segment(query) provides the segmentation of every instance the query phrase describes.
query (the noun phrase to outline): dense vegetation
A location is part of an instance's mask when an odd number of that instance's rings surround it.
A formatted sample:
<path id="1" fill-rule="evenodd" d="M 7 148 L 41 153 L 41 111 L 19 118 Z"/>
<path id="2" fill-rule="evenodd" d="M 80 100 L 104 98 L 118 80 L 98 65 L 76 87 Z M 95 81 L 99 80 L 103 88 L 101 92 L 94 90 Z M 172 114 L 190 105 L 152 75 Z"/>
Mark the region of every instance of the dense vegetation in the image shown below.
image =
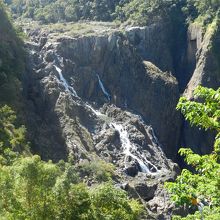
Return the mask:
<path id="1" fill-rule="evenodd" d="M 123 22 L 128 22 L 134 24 L 139 24 L 144 25 L 153 23 L 158 22 L 174 20 L 177 19 L 178 21 L 181 17 L 182 12 L 181 9 L 184 5 L 185 1 L 177 0 L 169 0 L 171 1 L 163 0 L 132 0 L 127 3 L 120 6 L 117 6 L 116 11 L 117 19 L 118 19 Z"/>
<path id="2" fill-rule="evenodd" d="M 47 0 L 43 1 L 35 0 L 4 0 L 10 7 L 13 13 L 18 17 L 26 17 L 46 23 L 52 23 L 66 21 L 92 20 L 111 21 L 116 19 L 122 22 L 129 21 L 127 22 L 143 25 L 169 19 L 176 19 L 181 16 L 180 12 L 183 11 L 185 15 L 189 20 L 193 20 L 202 15 L 204 21 L 208 23 L 219 13 L 220 0 L 143 0 L 64 0 Z"/>
<path id="3" fill-rule="evenodd" d="M 184 6 L 183 10 L 186 14 L 189 20 L 194 20 L 197 18 L 199 18 L 204 24 L 208 24 L 212 22 L 212 21 L 217 15 L 219 18 L 220 14 L 220 0 L 187 0 L 186 3 L 185 8 Z"/>
<path id="4" fill-rule="evenodd" d="M 125 192 L 118 188 L 115 188 L 109 181 L 113 171 L 112 167 L 102 162 L 97 162 L 97 166 L 90 164 L 82 164 L 80 168 L 66 162 L 61 161 L 57 164 L 42 161 L 40 157 L 36 155 L 31 155 L 25 140 L 25 128 L 15 126 L 16 120 L 15 113 L 9 107 L 5 106 L 0 109 L 0 203 L 0 213 L 1 219 L 29 220 L 36 219 L 66 219 L 113 220 L 117 219 L 130 220 L 138 219 L 142 209 L 138 202 L 128 198 Z M 90 175 L 94 175 L 101 184 L 89 188 L 83 181 L 88 171 Z"/>
<path id="5" fill-rule="evenodd" d="M 43 1 L 35 0 L 6 0 L 5 2 L 11 6 L 12 12 L 18 16 L 28 17 L 37 20 L 39 20 L 45 23 L 55 22 L 62 21 L 77 21 L 83 19 L 108 21 L 112 19 L 111 14 L 114 12 L 116 4 L 118 4 L 120 0 L 64 0 L 47 0 Z"/>
<path id="6" fill-rule="evenodd" d="M 218 220 L 220 215 L 220 143 L 220 89 L 215 90 L 202 87 L 198 87 L 195 92 L 195 96 L 201 100 L 203 100 L 203 103 L 194 101 L 189 101 L 183 97 L 181 98 L 177 107 L 182 112 L 186 119 L 190 121 L 191 124 L 206 129 L 213 129 L 216 133 L 216 137 L 213 152 L 209 155 L 205 155 L 201 156 L 197 154 L 193 153 L 191 149 L 180 149 L 180 154 L 185 157 L 186 162 L 194 168 L 194 173 L 186 169 L 183 169 L 181 174 L 174 183 L 167 183 L 166 186 L 172 195 L 172 199 L 177 205 L 191 207 L 191 211 L 199 210 L 193 214 L 189 214 L 186 218 L 177 217 L 174 219 L 183 219 L 190 220 L 197 219 Z"/>
<path id="7" fill-rule="evenodd" d="M 21 90 L 20 81 L 24 67 L 24 55 L 22 42 L 17 35 L 17 33 L 14 28 L 11 24 L 7 14 L 5 12 L 4 7 L 1 1 L 0 2 L 0 58 L 0 104 L 10 103 L 10 105 L 16 106 L 20 105 L 19 100 L 19 91 Z"/>

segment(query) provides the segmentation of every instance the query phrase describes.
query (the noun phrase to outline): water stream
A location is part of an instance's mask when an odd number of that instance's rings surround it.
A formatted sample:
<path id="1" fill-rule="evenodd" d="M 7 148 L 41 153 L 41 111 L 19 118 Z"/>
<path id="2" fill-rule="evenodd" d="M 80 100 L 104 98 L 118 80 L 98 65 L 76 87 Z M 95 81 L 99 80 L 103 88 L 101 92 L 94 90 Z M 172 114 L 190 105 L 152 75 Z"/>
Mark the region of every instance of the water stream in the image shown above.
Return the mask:
<path id="1" fill-rule="evenodd" d="M 100 87 L 102 90 L 102 91 L 107 98 L 110 103 L 111 96 L 110 95 L 105 88 L 98 74 L 95 75 L 97 76 L 99 83 Z"/>
<path id="2" fill-rule="evenodd" d="M 121 141 L 122 142 L 123 152 L 125 155 L 125 163 L 126 165 L 127 158 L 130 157 L 137 161 L 140 166 L 142 172 L 149 174 L 154 174 L 159 171 L 158 170 L 157 167 L 153 165 L 150 161 L 145 158 L 142 158 L 142 157 L 139 152 L 138 152 L 136 147 L 135 144 L 131 143 L 130 138 L 129 140 L 129 135 L 126 129 L 121 124 L 111 123 L 112 127 L 116 129 L 119 132 Z M 133 152 L 135 153 L 132 153 Z"/>
<path id="3" fill-rule="evenodd" d="M 125 157 L 124 162 L 125 160 L 125 166 L 128 159 L 130 156 L 133 160 L 137 161 L 140 167 L 141 171 L 148 174 L 153 175 L 157 174 L 159 172 L 156 166 L 151 163 L 151 162 L 141 155 L 142 154 L 138 151 L 136 146 L 130 141 L 128 132 L 125 127 L 121 124 L 115 123 L 116 122 L 110 122 L 109 125 L 111 127 L 118 131 L 120 136 L 120 139 Z M 59 75 L 59 79 L 58 79 L 63 85 L 66 91 L 70 93 L 72 95 L 79 98 L 81 101 L 81 99 L 77 94 L 74 88 L 68 84 L 62 73 L 62 71 L 58 66 L 54 65 L 55 68 Z M 91 110 L 97 117 L 109 118 L 108 116 L 95 109 L 90 105 L 87 102 L 86 104 L 83 102 L 85 106 Z M 99 82 L 99 84 L 103 92 L 107 97 L 110 102 L 110 95 L 105 88 L 98 74 L 97 75 Z M 150 136 L 157 141 L 156 137 L 153 132 L 152 128 L 151 131 L 149 135 Z M 110 119 L 110 121 L 113 121 L 113 119 Z"/>
<path id="4" fill-rule="evenodd" d="M 59 79 L 61 83 L 62 83 L 65 88 L 66 91 L 70 92 L 73 96 L 78 97 L 79 97 L 76 92 L 74 88 L 68 84 L 62 73 L 62 71 L 58 66 L 54 65 L 55 68 L 59 75 Z"/>
<path id="5" fill-rule="evenodd" d="M 62 73 L 61 67 L 60 69 L 58 66 L 54 65 L 55 68 L 59 75 L 59 79 L 58 79 L 62 84 L 67 92 L 68 92 L 72 95 L 80 99 L 81 101 L 81 99 L 78 95 L 74 88 L 68 84 L 67 80 L 64 77 Z M 82 102 L 85 106 L 91 110 L 95 115 L 99 116 L 103 116 L 105 115 L 100 112 L 101 111 L 96 110 L 90 105 L 88 103 Z"/>

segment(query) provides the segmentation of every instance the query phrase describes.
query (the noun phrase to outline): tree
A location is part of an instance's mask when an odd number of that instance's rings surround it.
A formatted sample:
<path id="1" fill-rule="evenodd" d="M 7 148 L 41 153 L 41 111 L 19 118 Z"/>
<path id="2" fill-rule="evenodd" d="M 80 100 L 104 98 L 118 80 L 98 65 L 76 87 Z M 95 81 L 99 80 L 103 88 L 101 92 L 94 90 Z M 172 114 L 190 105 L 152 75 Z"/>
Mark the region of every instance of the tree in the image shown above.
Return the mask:
<path id="1" fill-rule="evenodd" d="M 197 18 L 199 18 L 201 23 L 202 22 L 205 25 L 211 23 L 214 18 L 219 15 L 220 9 L 219 11 L 220 0 L 188 0 L 186 1 L 186 5 L 183 9 L 184 11 L 187 15 L 190 20 L 194 20 Z"/>
<path id="2" fill-rule="evenodd" d="M 17 127 L 15 126 L 16 118 L 15 112 L 9 107 L 7 106 L 3 106 L 0 110 L 0 164 L 8 164 L 13 162 L 19 155 L 20 154 L 29 154 L 29 149 L 28 144 L 25 137 L 26 130 L 24 126 Z"/>
<path id="3" fill-rule="evenodd" d="M 108 220 L 121 219 L 134 220 L 138 219 L 143 209 L 138 202 L 134 200 L 130 201 L 125 192 L 120 189 L 115 188 L 111 183 L 100 184 L 94 188 L 89 187 L 83 183 L 83 179 L 80 179 L 80 172 L 91 173 L 93 178 L 100 182 L 111 180 L 114 170 L 112 166 L 103 162 L 98 162 L 98 167 L 94 162 L 91 169 L 88 164 L 81 168 L 68 162 L 61 161 L 58 163 L 46 162 L 41 160 L 40 156 L 36 155 L 33 156 L 29 151 L 25 136 L 25 126 L 16 126 L 16 115 L 9 106 L 5 106 L 0 109 L 0 213 L 1 219 L 20 220 L 51 220 L 55 219 L 59 220 L 63 219 L 86 220 Z"/>
<path id="4" fill-rule="evenodd" d="M 116 188 L 110 183 L 101 184 L 91 189 L 81 182 L 73 165 L 62 162 L 55 164 L 50 161 L 46 162 L 42 161 L 39 156 L 23 157 L 17 159 L 11 166 L 0 166 L 0 213 L 1 219 L 22 220 L 26 219 L 31 220 L 39 219 L 42 220 L 51 220 L 55 219 L 59 220 L 63 219 L 86 220 L 113 220 L 117 219 L 132 220 L 137 220 L 142 212 L 142 208 L 138 202 L 134 200 L 130 200 L 127 196 L 126 192 Z"/>
<path id="5" fill-rule="evenodd" d="M 176 219 L 205 219 L 210 220 L 219 219 L 220 213 L 220 165 L 219 161 L 220 157 L 220 88 L 216 90 L 199 86 L 194 93 L 198 101 L 189 101 L 184 97 L 180 98 L 177 108 L 182 112 L 185 117 L 191 124 L 207 130 L 212 130 L 217 132 L 212 153 L 208 155 L 203 155 L 203 156 L 193 153 L 191 149 L 187 149 L 181 148 L 179 151 L 180 155 L 184 156 L 187 164 L 192 166 L 195 170 L 194 172 L 184 169 L 183 169 L 181 174 L 174 183 L 166 183 L 166 187 L 171 194 L 171 199 L 179 206 L 188 206 L 198 210 L 193 214 L 189 215 L 185 218 L 176 217 Z"/>
<path id="6" fill-rule="evenodd" d="M 129 200 L 125 192 L 121 190 L 116 188 L 109 183 L 107 183 L 97 187 L 92 191 L 91 192 L 93 207 L 94 209 L 95 219 L 106 220 L 114 220 L 118 219 L 129 220 L 135 220 L 139 219 L 139 217 L 142 211 L 140 204 L 135 200 L 133 199 Z"/>

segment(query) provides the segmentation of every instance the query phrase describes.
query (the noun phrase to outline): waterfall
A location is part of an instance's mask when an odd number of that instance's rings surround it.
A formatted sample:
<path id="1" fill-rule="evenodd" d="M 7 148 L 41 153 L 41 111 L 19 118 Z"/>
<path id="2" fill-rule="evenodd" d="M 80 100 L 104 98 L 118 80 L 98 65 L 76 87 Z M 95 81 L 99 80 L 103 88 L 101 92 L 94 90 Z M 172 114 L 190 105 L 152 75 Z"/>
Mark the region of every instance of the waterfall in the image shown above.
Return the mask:
<path id="1" fill-rule="evenodd" d="M 123 154 L 125 155 L 125 164 L 128 157 L 130 157 L 137 161 L 139 165 L 142 172 L 152 175 L 154 175 L 158 173 L 158 168 L 154 165 L 148 160 L 141 155 L 138 151 L 136 147 L 129 139 L 129 135 L 127 131 L 123 126 L 122 124 L 119 124 L 111 122 L 112 123 L 108 123 L 110 127 L 112 127 L 119 132 L 123 150 Z M 74 88 L 70 86 L 64 77 L 62 73 L 62 71 L 58 66 L 54 65 L 55 68 L 59 75 L 59 79 L 60 81 L 63 85 L 66 91 L 70 93 L 72 95 L 79 98 L 81 101 L 81 99 L 77 94 Z M 98 117 L 108 118 L 108 116 L 104 114 L 103 114 L 99 111 L 94 109 L 92 106 L 87 103 L 82 103 L 88 108 Z M 103 92 L 110 102 L 110 95 L 106 90 L 98 74 L 97 75 L 99 82 L 99 84 Z M 153 129 L 150 129 L 151 136 L 157 141 L 156 137 L 153 132 Z"/>
<path id="2" fill-rule="evenodd" d="M 147 133 L 150 138 L 152 141 L 153 142 L 157 144 L 159 144 L 159 142 L 152 127 L 150 126 L 148 126 Z"/>
<path id="3" fill-rule="evenodd" d="M 106 116 L 100 112 L 101 111 L 96 110 L 90 105 L 88 103 L 84 104 L 97 116 Z"/>
<path id="4" fill-rule="evenodd" d="M 110 95 L 105 88 L 98 74 L 95 75 L 97 76 L 99 83 L 99 85 L 102 91 L 107 98 L 110 103 L 110 98 L 111 100 L 110 96 L 111 97 Z"/>
<path id="5" fill-rule="evenodd" d="M 73 87 L 69 85 L 65 78 L 64 77 L 62 73 L 62 71 L 58 66 L 54 65 L 55 68 L 59 75 L 59 79 L 60 81 L 63 85 L 66 91 L 70 93 L 72 95 L 80 99 L 81 101 L 81 99 L 78 95 Z M 95 115 L 99 117 L 104 116 L 106 116 L 100 112 L 101 111 L 96 110 L 90 105 L 88 103 L 84 103 L 83 101 L 83 105 L 84 105 L 92 111 Z"/>
<path id="6" fill-rule="evenodd" d="M 54 66 L 59 75 L 59 79 L 63 85 L 66 91 L 70 92 L 73 96 L 78 97 L 79 97 L 76 92 L 74 88 L 71 86 L 69 86 L 67 82 L 62 73 L 62 70 L 58 67 L 55 65 Z"/>
<path id="7" fill-rule="evenodd" d="M 129 136 L 127 131 L 126 130 L 122 125 L 114 123 L 111 123 L 112 127 L 114 128 L 119 132 L 122 145 L 123 149 L 123 153 L 125 154 L 125 161 L 129 156 L 136 160 L 140 166 L 142 172 L 153 175 L 157 173 L 158 171 L 158 169 L 149 161 L 146 158 L 142 159 L 141 160 L 141 155 L 139 155 L 137 156 L 132 153 L 132 151 L 137 153 L 138 155 L 138 152 L 135 145 L 131 143 L 130 139 L 129 141 Z M 150 164 L 150 167 L 154 169 L 154 171 L 152 171 L 149 167 Z"/>

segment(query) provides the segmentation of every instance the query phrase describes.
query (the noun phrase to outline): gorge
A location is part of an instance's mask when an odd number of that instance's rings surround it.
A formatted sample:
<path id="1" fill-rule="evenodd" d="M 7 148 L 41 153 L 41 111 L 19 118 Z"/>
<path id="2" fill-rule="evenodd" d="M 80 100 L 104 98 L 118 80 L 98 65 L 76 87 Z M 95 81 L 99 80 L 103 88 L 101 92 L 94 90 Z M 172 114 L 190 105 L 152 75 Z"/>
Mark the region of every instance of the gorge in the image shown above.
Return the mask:
<path id="1" fill-rule="evenodd" d="M 203 131 L 190 126 L 175 108 L 181 95 L 193 100 L 193 92 L 197 86 L 201 85 L 217 89 L 220 84 L 220 62 L 219 58 L 220 38 L 219 20 L 215 21 L 206 28 L 195 22 L 188 25 L 179 22 L 175 27 L 172 22 L 157 22 L 147 25 L 134 25 L 123 23 L 95 21 L 62 22 L 54 25 L 37 23 L 33 21 L 17 19 L 22 30 L 27 36 L 22 46 L 25 50 L 23 74 L 19 79 L 19 89 L 14 89 L 19 104 L 12 103 L 20 115 L 21 120 L 27 129 L 27 138 L 30 143 L 32 154 L 39 154 L 44 161 L 52 160 L 55 164 L 62 160 L 67 161 L 70 157 L 78 167 L 88 162 L 104 161 L 115 166 L 113 185 L 126 191 L 130 197 L 137 199 L 141 202 L 149 214 L 142 219 L 171 219 L 171 214 L 184 214 L 184 210 L 178 209 L 170 202 L 168 193 L 163 187 L 164 182 L 175 180 L 181 169 L 185 165 L 178 155 L 178 151 L 181 146 L 189 147 L 199 154 L 211 153 L 213 146 L 214 136 L 212 132 Z M 82 180 L 89 186 L 98 184 L 95 179 L 85 175 Z M 19 53 L 10 48 L 11 61 L 10 66 L 14 63 L 13 59 L 19 57 Z M 8 43 L 8 32 L 3 30 L 0 39 Z M 0 68 L 5 65 L 4 54 L 0 52 Z M 4 100 L 0 94 L 0 104 L 12 104 Z M 1 82 L 0 86 L 4 83 L 1 77 L 5 71 L 0 69 L 1 73 L 0 78 Z M 6 94 L 4 88 L 0 87 L 2 93 Z"/>

